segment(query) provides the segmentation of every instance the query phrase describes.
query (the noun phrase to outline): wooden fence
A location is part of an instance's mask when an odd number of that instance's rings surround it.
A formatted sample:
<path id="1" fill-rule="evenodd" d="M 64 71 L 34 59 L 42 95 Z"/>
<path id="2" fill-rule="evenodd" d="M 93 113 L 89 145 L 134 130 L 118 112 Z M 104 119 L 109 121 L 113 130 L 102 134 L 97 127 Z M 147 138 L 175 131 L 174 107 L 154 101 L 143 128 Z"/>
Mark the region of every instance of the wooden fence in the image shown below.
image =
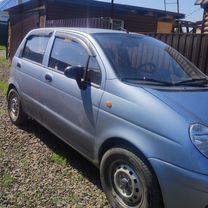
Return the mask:
<path id="1" fill-rule="evenodd" d="M 207 74 L 208 74 L 208 34 L 160 34 L 150 33 L 148 35 L 164 42 L 171 46 L 177 50 L 186 57 L 193 63 L 202 71 Z"/>

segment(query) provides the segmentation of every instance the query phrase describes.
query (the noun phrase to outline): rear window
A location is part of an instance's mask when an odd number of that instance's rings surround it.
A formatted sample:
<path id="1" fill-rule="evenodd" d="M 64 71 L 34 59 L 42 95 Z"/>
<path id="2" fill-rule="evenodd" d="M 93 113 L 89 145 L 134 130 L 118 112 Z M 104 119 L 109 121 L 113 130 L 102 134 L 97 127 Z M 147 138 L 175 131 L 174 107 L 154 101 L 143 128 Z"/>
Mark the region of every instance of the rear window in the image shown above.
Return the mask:
<path id="1" fill-rule="evenodd" d="M 44 55 L 47 47 L 48 42 L 50 37 L 46 36 L 31 36 L 27 39 L 24 50 L 23 51 L 22 57 L 30 60 L 41 64 L 43 60 Z"/>

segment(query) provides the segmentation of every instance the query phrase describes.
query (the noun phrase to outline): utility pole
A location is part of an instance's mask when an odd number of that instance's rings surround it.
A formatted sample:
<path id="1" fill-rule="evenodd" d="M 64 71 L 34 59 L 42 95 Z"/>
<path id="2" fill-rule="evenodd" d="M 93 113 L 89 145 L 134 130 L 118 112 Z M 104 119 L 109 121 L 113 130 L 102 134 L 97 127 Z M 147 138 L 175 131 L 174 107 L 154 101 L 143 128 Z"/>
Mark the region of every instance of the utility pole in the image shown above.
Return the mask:
<path id="1" fill-rule="evenodd" d="M 177 11 L 179 14 L 180 10 L 179 0 L 177 0 Z"/>
<path id="2" fill-rule="evenodd" d="M 167 10 L 166 0 L 164 0 L 164 8 L 166 12 Z"/>
<path id="3" fill-rule="evenodd" d="M 111 0 L 111 17 L 113 20 L 114 16 L 114 0 Z"/>

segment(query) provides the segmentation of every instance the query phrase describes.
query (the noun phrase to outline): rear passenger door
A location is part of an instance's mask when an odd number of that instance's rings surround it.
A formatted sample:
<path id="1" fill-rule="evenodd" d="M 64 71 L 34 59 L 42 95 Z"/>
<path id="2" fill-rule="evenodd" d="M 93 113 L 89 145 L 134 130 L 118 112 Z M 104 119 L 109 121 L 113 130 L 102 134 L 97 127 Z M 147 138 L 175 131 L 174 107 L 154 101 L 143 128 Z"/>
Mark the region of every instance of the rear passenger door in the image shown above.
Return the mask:
<path id="1" fill-rule="evenodd" d="M 48 67 L 43 73 L 42 80 L 40 96 L 41 102 L 43 106 L 41 114 L 43 123 L 52 131 L 75 148 L 89 157 L 93 157 L 94 138 L 96 131 L 96 122 L 98 110 L 103 92 L 101 85 L 102 73 L 97 58 L 92 56 L 90 58 L 88 47 L 83 41 L 72 35 L 60 34 L 55 37 L 51 52 L 49 56 Z M 79 66 L 86 68 L 88 64 L 88 69 L 86 79 L 86 89 L 80 89 L 78 85 L 74 79 L 67 78 L 64 74 L 64 70 L 69 66 Z"/>
<path id="2" fill-rule="evenodd" d="M 15 66 L 16 67 L 18 83 L 20 88 L 21 96 L 22 101 L 24 109 L 27 113 L 36 119 L 39 120 L 39 94 L 40 88 L 41 76 L 43 72 L 43 65 L 42 65 L 46 49 L 50 38 L 52 33 L 51 31 L 47 31 L 44 33 L 31 33 L 27 38 L 19 58 L 17 58 Z"/>

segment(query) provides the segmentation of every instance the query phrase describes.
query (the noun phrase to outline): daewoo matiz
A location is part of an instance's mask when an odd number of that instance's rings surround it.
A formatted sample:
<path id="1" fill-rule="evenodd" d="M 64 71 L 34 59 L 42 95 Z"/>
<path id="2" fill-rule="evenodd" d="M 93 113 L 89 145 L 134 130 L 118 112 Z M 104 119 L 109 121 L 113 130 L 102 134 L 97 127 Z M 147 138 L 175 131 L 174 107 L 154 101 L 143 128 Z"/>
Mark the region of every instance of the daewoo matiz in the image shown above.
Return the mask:
<path id="1" fill-rule="evenodd" d="M 83 155 L 100 169 L 101 183 L 109 201 L 112 207 L 131 208 L 208 208 L 208 77 L 198 70 L 193 64 L 172 48 L 152 38 L 137 34 L 110 30 L 75 28 L 48 28 L 33 30 L 28 34 L 19 47 L 13 59 L 12 67 L 7 98 L 8 102 L 8 112 L 12 122 L 17 125 L 21 125 L 29 117 L 33 118 Z"/>

